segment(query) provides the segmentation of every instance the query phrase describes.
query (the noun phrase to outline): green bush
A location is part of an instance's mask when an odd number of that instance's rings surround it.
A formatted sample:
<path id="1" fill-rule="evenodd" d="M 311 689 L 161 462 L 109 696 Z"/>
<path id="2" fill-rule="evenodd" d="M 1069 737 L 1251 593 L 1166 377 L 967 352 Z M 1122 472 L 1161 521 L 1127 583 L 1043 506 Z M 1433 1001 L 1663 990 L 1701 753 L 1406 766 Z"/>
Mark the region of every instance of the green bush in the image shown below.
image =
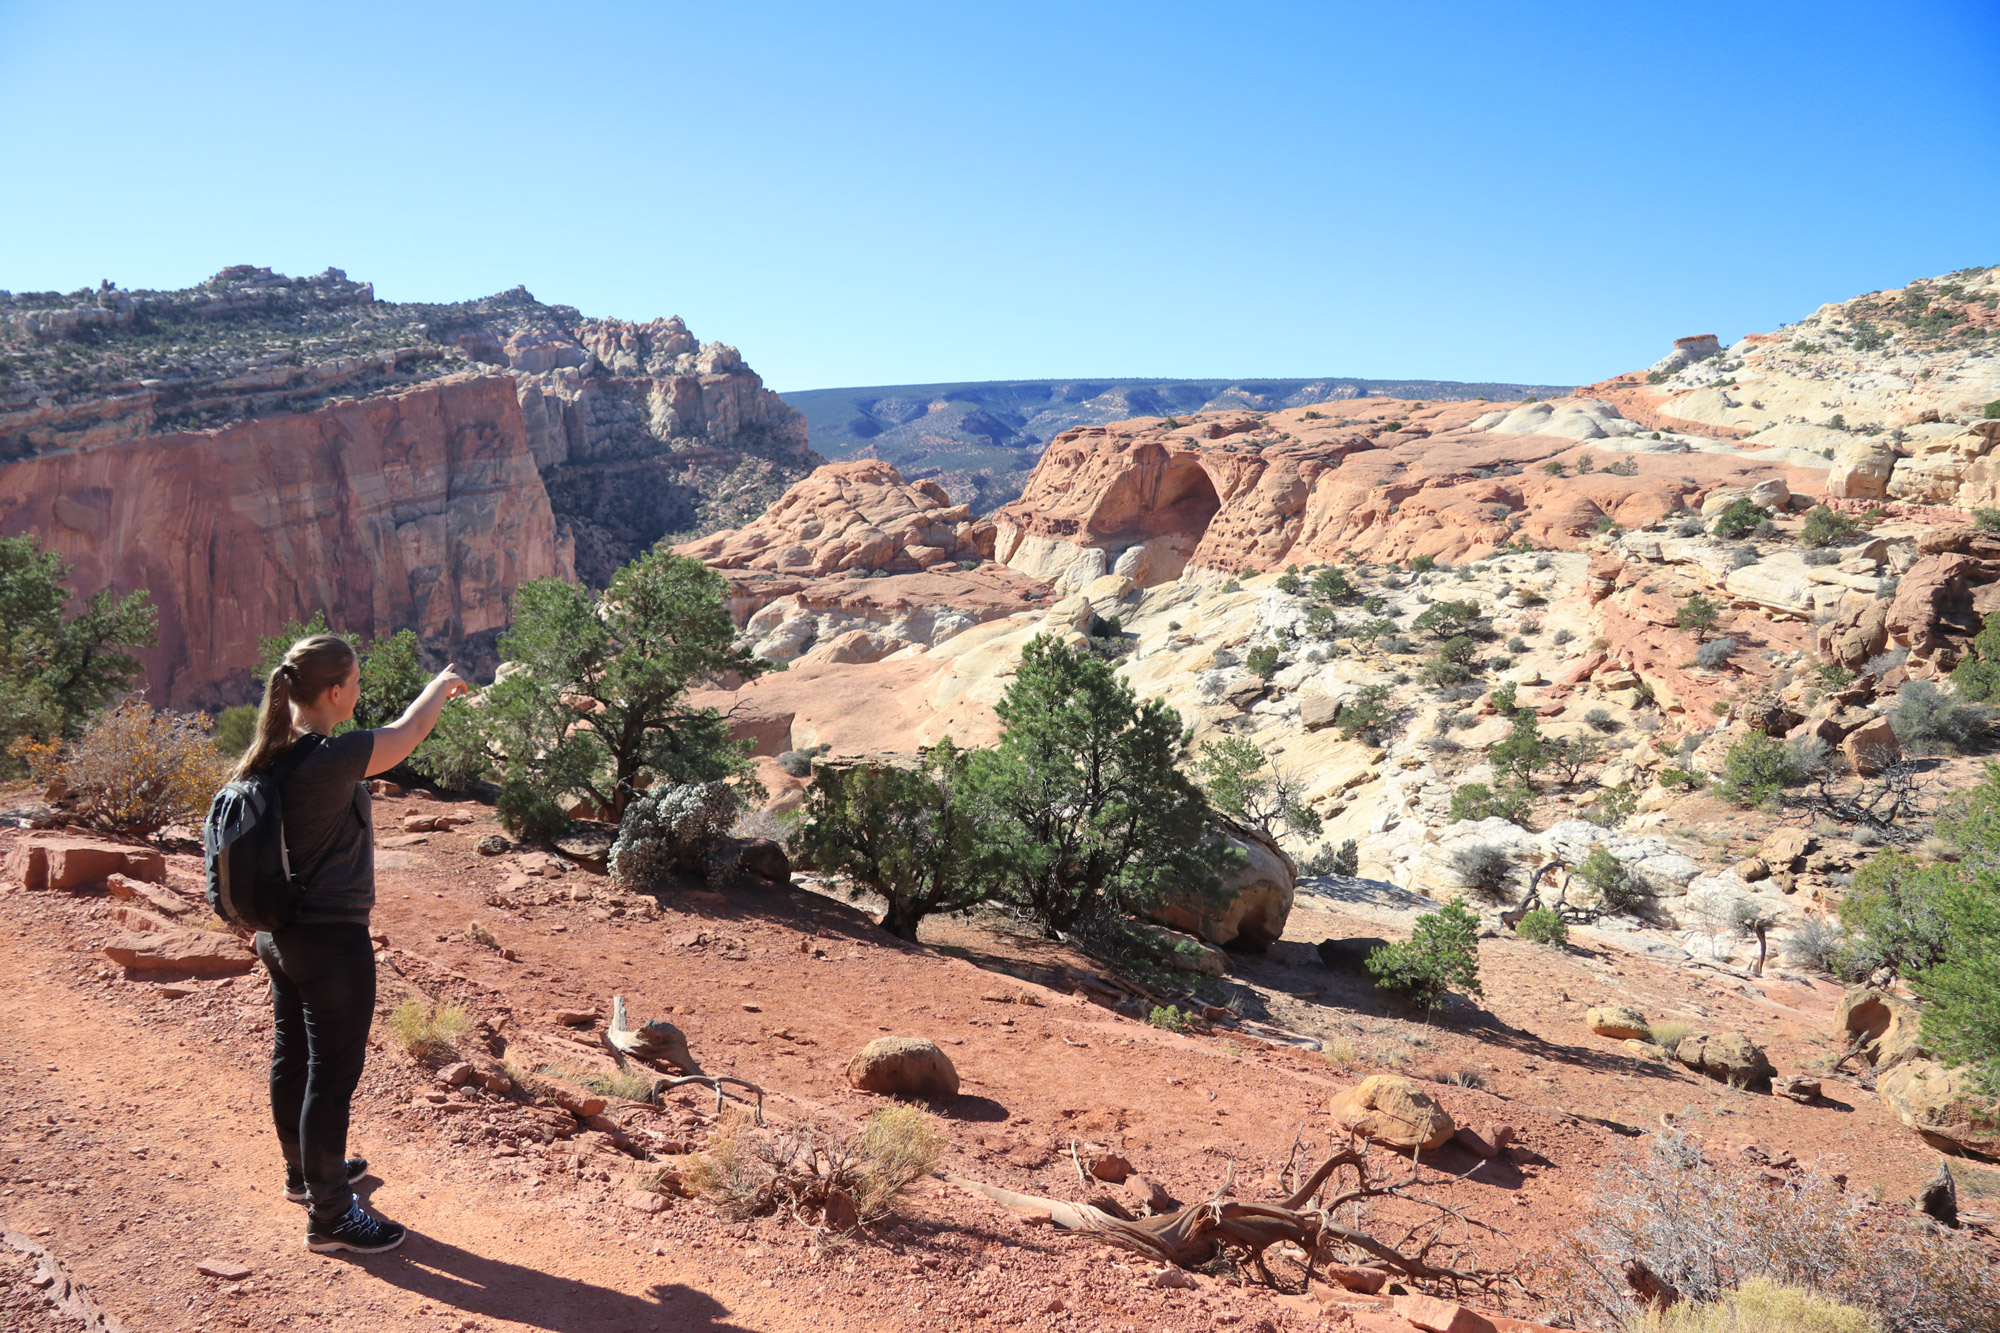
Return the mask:
<path id="1" fill-rule="evenodd" d="M 1150 1025 L 1173 1032 L 1186 1032 L 1192 1023 L 1192 1015 L 1175 1005 L 1159 1006 L 1155 1005 L 1150 1011 L 1147 1021 Z"/>
<path id="2" fill-rule="evenodd" d="M 1598 905 L 1606 911 L 1619 912 L 1631 911 L 1643 903 L 1643 889 L 1624 863 L 1604 847 L 1594 847 L 1575 868 L 1574 877 L 1582 882 L 1594 893 Z"/>
<path id="3" fill-rule="evenodd" d="M 1835 957 L 1835 971 L 1858 981 L 1883 968 L 1907 979 L 1944 960 L 1950 932 L 1940 905 L 1951 885 L 1954 873 L 1948 865 L 1923 863 L 1903 852 L 1891 849 L 1876 853 L 1857 873 L 1837 909 L 1848 938 Z"/>
<path id="4" fill-rule="evenodd" d="M 1348 839 L 1343 841 L 1334 855 L 1332 873 L 1348 877 L 1358 876 L 1358 845 L 1355 839 Z"/>
<path id="5" fill-rule="evenodd" d="M 254 739 L 259 712 L 259 706 L 245 704 L 224 709 L 217 717 L 212 736 L 213 747 L 224 757 L 233 760 L 241 756 Z"/>
<path id="6" fill-rule="evenodd" d="M 1482 783 L 1471 782 L 1460 785 L 1454 792 L 1448 815 L 1448 822 L 1478 821 L 1495 816 L 1516 824 L 1524 824 L 1533 797 L 1524 787 L 1504 783 L 1496 790 Z"/>
<path id="7" fill-rule="evenodd" d="M 2000 1098 L 2000 766 L 1988 764 L 1981 782 L 1952 801 L 1937 821 L 1938 834 L 1957 849 L 1961 860 L 1924 868 L 1921 880 L 1910 884 L 1921 903 L 1917 921 L 1932 915 L 1942 924 L 1942 954 L 1916 973 L 1910 984 L 1925 1004 L 1923 1039 L 1941 1061 L 1970 1068 L 1988 1095 Z M 1922 947 L 1921 932 L 1912 941 Z"/>
<path id="8" fill-rule="evenodd" d="M 1549 762 L 1544 741 L 1534 710 L 1521 710 L 1514 713 L 1509 736 L 1487 748 L 1487 757 L 1497 775 L 1531 788 L 1535 777 Z"/>
<path id="9" fill-rule="evenodd" d="M 74 615 L 64 616 L 74 593 L 66 584 L 72 568 L 33 535 L 0 539 L 0 776 L 18 775 L 22 765 L 10 752 L 17 740 L 49 741 L 79 738 L 88 719 L 129 686 L 142 668 L 135 654 L 154 645 L 157 639 L 156 613 L 145 590 L 119 598 L 105 590 L 92 595 Z"/>
<path id="10" fill-rule="evenodd" d="M 510 783 L 502 788 L 496 800 L 496 811 L 503 824 L 521 838 L 531 841 L 557 837 L 568 831 L 571 826 L 570 818 L 549 795 L 525 783 Z"/>
<path id="11" fill-rule="evenodd" d="M 1986 508 L 1976 508 L 1972 510 L 1973 524 L 1976 530 L 1982 532 L 2000 532 L 2000 509 Z"/>
<path id="12" fill-rule="evenodd" d="M 1305 591 L 1305 585 L 1299 573 L 1296 565 L 1290 565 L 1274 582 L 1277 590 L 1287 595 L 1296 596 Z"/>
<path id="13" fill-rule="evenodd" d="M 1979 632 L 1970 643 L 1970 651 L 1955 665 L 1952 675 L 1954 690 L 1965 699 L 1976 702 L 2000 702 L 2000 611 L 1986 616 Z"/>
<path id="14" fill-rule="evenodd" d="M 1279 651 L 1276 645 L 1258 645 L 1250 649 L 1246 657 L 1246 668 L 1254 675 L 1268 681 L 1276 674 L 1279 668 Z"/>
<path id="15" fill-rule="evenodd" d="M 1558 912 L 1550 908 L 1537 908 L 1525 913 L 1515 928 L 1516 937 L 1529 942 L 1559 947 L 1567 945 L 1568 926 Z"/>
<path id="16" fill-rule="evenodd" d="M 1676 767 L 1666 767 L 1657 771 L 1656 778 L 1660 785 L 1669 789 L 1680 789 L 1692 791 L 1703 785 L 1704 779 L 1696 773 Z"/>
<path id="17" fill-rule="evenodd" d="M 1809 549 L 1849 545 L 1861 539 L 1866 534 L 1851 517 L 1822 504 L 1814 507 L 1806 515 L 1800 534 L 1800 542 Z"/>
<path id="18" fill-rule="evenodd" d="M 516 591 L 513 622 L 499 641 L 500 654 L 520 667 L 485 691 L 483 705 L 469 720 L 487 764 L 511 787 L 551 805 L 566 794 L 586 797 L 620 819 L 642 773 L 668 783 L 689 785 L 748 774 L 747 742 L 732 741 L 719 711 L 691 704 L 688 692 L 729 672 L 749 679 L 775 668 L 737 645 L 723 580 L 699 561 L 658 548 L 622 568 L 601 595 L 554 577 L 525 583 Z M 517 807 L 527 811 L 526 795 L 516 795 Z"/>
<path id="19" fill-rule="evenodd" d="M 1366 965 L 1378 988 L 1400 994 L 1425 1011 L 1442 1008 L 1449 993 L 1456 990 L 1472 996 L 1483 994 L 1478 973 L 1478 917 L 1458 898 L 1441 910 L 1418 917 L 1409 940 L 1380 946 L 1367 956 Z"/>
<path id="20" fill-rule="evenodd" d="M 1759 525 L 1772 517 L 1768 511 L 1754 504 L 1746 497 L 1739 497 L 1720 513 L 1710 528 L 1714 535 L 1727 539 L 1738 539 L 1755 531 Z"/>
<path id="21" fill-rule="evenodd" d="M 1392 691 L 1390 685 L 1372 684 L 1360 688 L 1355 695 L 1343 704 L 1334 725 L 1344 739 L 1360 738 L 1371 744 L 1380 744 L 1393 725 L 1397 711 L 1390 700 Z"/>
<path id="22" fill-rule="evenodd" d="M 1017 672 L 995 710 L 1003 727 L 1000 742 L 973 759 L 975 790 L 993 806 L 1002 891 L 1051 935 L 1097 922 L 1107 913 L 1141 909 L 1159 900 L 1170 886 L 1199 895 L 1216 891 L 1233 852 L 1210 824 L 1207 799 L 1180 767 L 1188 742 L 1177 713 L 1158 698 L 1139 704 L 1131 686 L 1100 659 L 1043 634 L 1025 646 Z"/>
<path id="23" fill-rule="evenodd" d="M 1314 598 L 1319 601 L 1337 605 L 1349 602 L 1359 595 L 1359 591 L 1346 574 L 1338 568 L 1328 568 L 1315 575 L 1311 584 L 1311 591 Z"/>
<path id="24" fill-rule="evenodd" d="M 1461 635 L 1445 641 L 1421 670 L 1420 677 L 1424 683 L 1435 686 L 1459 683 L 1471 678 L 1476 647 L 1469 637 Z"/>
<path id="25" fill-rule="evenodd" d="M 1436 558 L 1431 555 L 1421 555 L 1410 558 L 1409 567 L 1413 573 L 1424 573 L 1432 571 L 1436 566 Z"/>
<path id="26" fill-rule="evenodd" d="M 1699 644 L 1719 624 L 1722 609 L 1718 603 L 1702 594 L 1696 593 L 1689 596 L 1678 609 L 1673 623 L 1678 628 L 1693 631 Z"/>
<path id="27" fill-rule="evenodd" d="M 1310 837 L 1318 835 L 1321 823 L 1318 814 L 1300 800 L 1302 784 L 1272 761 L 1256 744 L 1242 737 L 1230 736 L 1204 743 L 1192 767 L 1192 774 L 1213 807 L 1243 822 L 1256 825 L 1267 833 L 1275 833 L 1280 825 L 1290 832 Z"/>
<path id="28" fill-rule="evenodd" d="M 1751 807 L 1771 802 L 1786 787 L 1797 785 L 1803 778 L 1793 755 L 1782 742 L 1754 730 L 1730 747 L 1726 755 L 1722 780 L 1716 784 L 1716 793 L 1724 799 L 1745 807 Z"/>
<path id="29" fill-rule="evenodd" d="M 1995 419 L 2000 419 L 2000 400 L 1995 400 L 1985 404 L 1983 408 L 1983 417 L 1990 420 Z"/>
<path id="30" fill-rule="evenodd" d="M 890 933 L 913 942 L 925 915 L 962 910 L 986 899 L 994 882 L 992 820 L 984 801 L 971 789 L 971 753 L 956 747 L 948 737 L 924 753 L 920 768 L 908 769 L 883 765 L 821 766 L 815 776 L 791 844 L 803 861 L 821 871 L 843 873 L 885 897 L 888 905 L 881 925 Z"/>
<path id="31" fill-rule="evenodd" d="M 1481 616 L 1480 604 L 1469 600 L 1448 600 L 1433 603 L 1412 620 L 1411 629 L 1437 640 L 1447 640 L 1464 636 L 1479 623 Z"/>
<path id="32" fill-rule="evenodd" d="M 1630 783 L 1622 783 L 1613 787 L 1601 789 L 1598 803 L 1591 808 L 1586 817 L 1591 822 L 1605 828 L 1615 828 L 1636 813 L 1638 796 Z"/>

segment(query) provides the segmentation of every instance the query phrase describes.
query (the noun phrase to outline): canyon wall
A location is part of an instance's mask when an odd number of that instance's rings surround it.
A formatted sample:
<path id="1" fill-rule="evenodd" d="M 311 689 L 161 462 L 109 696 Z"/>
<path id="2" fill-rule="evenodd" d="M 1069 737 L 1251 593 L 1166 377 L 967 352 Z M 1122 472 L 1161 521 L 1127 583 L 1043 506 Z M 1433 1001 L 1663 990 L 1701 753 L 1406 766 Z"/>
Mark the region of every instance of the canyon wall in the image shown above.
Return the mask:
<path id="1" fill-rule="evenodd" d="M 490 638 L 505 625 L 509 595 L 523 580 L 575 572 L 535 465 L 513 380 L 501 374 L 461 378 L 302 414 L 253 420 L 212 432 L 179 432 L 29 458 L 0 470 L 0 535 L 34 534 L 72 563 L 77 593 L 148 588 L 160 613 L 159 645 L 145 656 L 145 686 L 155 703 L 215 706 L 251 697 L 259 639 L 324 608 L 331 624 L 364 639 L 414 627 L 438 653 L 491 657 Z"/>

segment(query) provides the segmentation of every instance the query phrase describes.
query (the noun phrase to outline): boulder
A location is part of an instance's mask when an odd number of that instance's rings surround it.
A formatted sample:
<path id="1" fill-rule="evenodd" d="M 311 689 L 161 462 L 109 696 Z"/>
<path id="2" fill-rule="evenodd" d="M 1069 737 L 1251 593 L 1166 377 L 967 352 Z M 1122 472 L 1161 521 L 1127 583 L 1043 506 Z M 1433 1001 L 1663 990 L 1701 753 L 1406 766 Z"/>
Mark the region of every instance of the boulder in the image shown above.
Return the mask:
<path id="1" fill-rule="evenodd" d="M 1301 725 L 1310 732 L 1332 724 L 1336 721 L 1342 705 L 1339 699 L 1319 691 L 1302 691 L 1298 698 Z"/>
<path id="2" fill-rule="evenodd" d="M 737 864 L 744 872 L 773 884 L 784 885 L 790 882 L 791 866 L 784 848 L 776 841 L 764 838 L 754 838 L 744 842 L 737 853 Z"/>
<path id="3" fill-rule="evenodd" d="M 1320 1270 L 1322 1276 L 1345 1290 L 1371 1295 L 1379 1293 L 1391 1275 L 1382 1270 L 1342 1264 L 1326 1264 Z"/>
<path id="4" fill-rule="evenodd" d="M 1356 1085 L 1335 1094 L 1329 1107 L 1330 1114 L 1335 1123 L 1365 1138 L 1404 1150 L 1429 1150 L 1442 1145 L 1455 1134 L 1456 1123 L 1416 1081 L 1397 1075 L 1372 1075 Z"/>
<path id="5" fill-rule="evenodd" d="M 850 1085 L 863 1091 L 924 1098 L 939 1098 L 957 1095 L 961 1080 L 952 1062 L 932 1040 L 920 1038 L 882 1037 L 868 1043 L 848 1064 L 847 1075 Z"/>
<path id="6" fill-rule="evenodd" d="M 157 850 L 61 832 L 40 832 L 27 835 L 10 853 L 0 877 L 32 890 L 48 889 L 76 891 L 103 888 L 112 874 L 150 883 L 165 882 L 165 859 Z"/>
<path id="7" fill-rule="evenodd" d="M 1735 717 L 1751 728 L 1773 737 L 1782 737 L 1802 720 L 1799 714 L 1774 695 L 1766 693 L 1752 696 L 1735 706 Z"/>
<path id="8" fill-rule="evenodd" d="M 1775 513 L 1782 513 L 1790 502 L 1790 491 L 1781 479 L 1771 478 L 1746 486 L 1719 487 L 1709 492 L 1702 502 L 1700 512 L 1703 519 L 1714 519 L 1739 499 L 1748 499 L 1752 504 Z"/>
<path id="9" fill-rule="evenodd" d="M 1772 1093 L 1807 1106 L 1820 1098 L 1822 1091 L 1822 1084 L 1820 1080 L 1803 1075 L 1787 1075 L 1773 1079 Z"/>
<path id="10" fill-rule="evenodd" d="M 1890 478 L 1897 459 L 1894 449 L 1870 437 L 1855 438 L 1838 448 L 1825 483 L 1825 495 L 1835 498 L 1882 499 L 1887 497 Z"/>
<path id="11" fill-rule="evenodd" d="M 1847 989 L 1836 1017 L 1837 1031 L 1844 1049 L 1860 1041 L 1858 1057 L 1872 1067 L 1883 1070 L 1913 1058 L 1928 1057 L 1921 1043 L 1921 1017 L 1916 1005 L 1874 987 L 1858 986 Z"/>
<path id="12" fill-rule="evenodd" d="M 229 975 L 249 972 L 256 962 L 253 953 L 235 936 L 212 931 L 184 929 L 171 929 L 163 931 L 116 936 L 102 950 L 109 959 L 132 972 L 165 972 L 192 975 Z"/>
<path id="13" fill-rule="evenodd" d="M 1759 853 L 1773 871 L 1778 872 L 1795 869 L 1798 863 L 1813 846 L 1811 834 L 1806 829 L 1783 827 L 1775 830 L 1764 840 Z"/>
<path id="14" fill-rule="evenodd" d="M 1815 608 L 1814 584 L 1804 564 L 1771 560 L 1752 564 L 1730 571 L 1723 580 L 1723 589 L 1732 599 L 1786 615 L 1809 619 Z"/>
<path id="15" fill-rule="evenodd" d="M 1858 773 L 1865 777 L 1877 775 L 1902 758 L 1898 739 L 1888 717 L 1878 717 L 1846 735 L 1841 742 L 1841 751 Z"/>
<path id="16" fill-rule="evenodd" d="M 1644 1013 L 1628 1004 L 1588 1009 L 1586 1020 L 1592 1031 L 1597 1035 L 1621 1039 L 1635 1039 L 1646 1040 L 1650 1038 L 1650 1028 Z"/>
<path id="17" fill-rule="evenodd" d="M 1918 1133 L 1929 1145 L 1950 1152 L 2000 1158 L 2000 1105 L 1978 1093 L 1972 1073 L 1964 1068 L 1949 1069 L 1930 1059 L 1909 1059 L 1877 1078 L 1876 1094 L 1904 1125 Z"/>
<path id="18" fill-rule="evenodd" d="M 1294 900 L 1297 877 L 1297 866 L 1273 839 L 1257 830 L 1234 824 L 1226 833 L 1231 844 L 1244 854 L 1243 863 L 1227 877 L 1213 901 L 1173 891 L 1148 913 L 1153 920 L 1216 945 L 1259 951 L 1281 938 Z"/>
<path id="19" fill-rule="evenodd" d="M 1901 576 L 1884 622 L 1887 634 L 1898 645 L 1909 648 L 1914 656 L 1924 658 L 1933 655 L 1943 644 L 1946 629 L 1977 630 L 1979 622 L 1972 605 L 1972 584 L 1983 578 L 1984 562 L 1969 555 L 1943 553 L 1924 556 Z"/>
<path id="20" fill-rule="evenodd" d="M 1752 856 L 1735 863 L 1731 868 L 1736 875 L 1747 883 L 1752 883 L 1769 878 L 1772 872 L 1769 864 L 1762 856 Z"/>
<path id="21" fill-rule="evenodd" d="M 1815 649 L 1823 660 L 1858 671 L 1869 659 L 1884 651 L 1888 642 L 1887 618 L 1891 604 L 1889 598 L 1871 598 L 1841 612 L 1832 620 L 1815 629 Z"/>
<path id="22" fill-rule="evenodd" d="M 1683 1065 L 1707 1076 L 1737 1085 L 1747 1085 L 1770 1078 L 1775 1072 L 1764 1052 L 1741 1033 L 1725 1032 L 1716 1034 L 1692 1033 L 1683 1038 L 1674 1051 L 1675 1058 Z"/>

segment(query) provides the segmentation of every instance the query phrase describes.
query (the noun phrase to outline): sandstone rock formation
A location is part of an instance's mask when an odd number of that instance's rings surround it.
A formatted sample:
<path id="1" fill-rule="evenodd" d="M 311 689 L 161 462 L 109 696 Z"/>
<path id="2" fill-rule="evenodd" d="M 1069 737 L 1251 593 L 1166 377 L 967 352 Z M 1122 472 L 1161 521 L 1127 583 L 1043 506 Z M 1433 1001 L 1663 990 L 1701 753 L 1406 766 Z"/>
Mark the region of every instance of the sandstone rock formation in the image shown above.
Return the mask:
<path id="1" fill-rule="evenodd" d="M 1404 1150 L 1428 1150 L 1440 1146 L 1453 1136 L 1456 1126 L 1452 1118 L 1416 1081 L 1397 1075 L 1374 1075 L 1334 1095 L 1328 1111 L 1336 1125 L 1361 1137 Z"/>
<path id="2" fill-rule="evenodd" d="M 1342 558 L 1397 561 L 1424 554 L 1451 561 L 1475 558 L 1521 538 L 1558 550 L 1579 547 L 1603 525 L 1641 526 L 1699 504 L 1708 493 L 1768 482 L 1774 464 L 1784 473 L 1776 484 L 1818 489 L 1820 474 L 1802 459 L 1753 457 L 1706 440 L 1642 438 L 1640 428 L 1598 399 L 1579 399 L 1498 411 L 1483 403 L 1411 403 L 1369 399 L 1335 414 L 1290 410 L 1270 415 L 1218 414 L 1178 422 L 1146 419 L 1074 429 L 1052 440 L 1020 500 L 995 512 L 997 558 L 1026 573 L 1077 588 L 1109 572 L 1127 576 L 1142 589 L 1177 578 L 1188 568 L 1211 578 Z"/>
<path id="3" fill-rule="evenodd" d="M 1737 1085 L 1745 1085 L 1770 1078 L 1775 1072 L 1764 1052 L 1742 1033 L 1730 1032 L 1713 1034 L 1696 1032 L 1683 1037 L 1675 1049 L 1674 1056 L 1680 1063 L 1705 1075 Z"/>
<path id="4" fill-rule="evenodd" d="M 159 610 L 159 643 L 144 659 L 152 699 L 181 705 L 231 703 L 248 696 L 260 638 L 324 608 L 331 623 L 366 640 L 412 627 L 442 652 L 472 659 L 506 622 L 508 596 L 523 580 L 573 573 L 525 439 L 515 387 L 503 377 L 468 377 L 312 412 L 248 422 L 214 432 L 163 435 L 100 449 L 52 452 L 5 466 L 0 494 L 0 534 L 34 533 L 75 566 L 72 582 L 79 593 L 148 587 Z"/>
<path id="5" fill-rule="evenodd" d="M 397 306 L 336 270 L 305 279 L 238 265 L 189 290 L 0 297 L 0 529 L 6 536 L 31 531 L 79 563 L 79 590 L 151 588 L 162 609 L 162 644 L 147 660 L 153 701 L 181 705 L 239 702 L 258 638 L 323 609 L 337 629 L 366 638 L 415 627 L 435 656 L 490 661 L 479 641 L 505 622 L 505 599 L 522 579 L 573 572 L 596 584 L 664 534 L 751 517 L 813 462 L 802 419 L 764 387 L 733 347 L 698 343 L 677 318 L 636 325 L 542 304 L 521 289 L 461 305 Z M 177 336 L 164 351 L 152 334 L 165 327 Z"/>
<path id="6" fill-rule="evenodd" d="M 1930 1059 L 1907 1059 L 1876 1080 L 1877 1094 L 1902 1123 L 1919 1134 L 1927 1143 L 1946 1151 L 2000 1158 L 2000 1106 L 1978 1092 L 1972 1071 L 1962 1068 L 1948 1068 Z"/>
<path id="7" fill-rule="evenodd" d="M 1921 1020 L 1915 1004 L 1873 987 L 1858 986 L 1848 989 L 1837 1013 L 1837 1031 L 1845 1045 L 1854 1046 L 1860 1059 L 1870 1066 L 1882 1069 L 1925 1055 L 1921 1042 Z"/>

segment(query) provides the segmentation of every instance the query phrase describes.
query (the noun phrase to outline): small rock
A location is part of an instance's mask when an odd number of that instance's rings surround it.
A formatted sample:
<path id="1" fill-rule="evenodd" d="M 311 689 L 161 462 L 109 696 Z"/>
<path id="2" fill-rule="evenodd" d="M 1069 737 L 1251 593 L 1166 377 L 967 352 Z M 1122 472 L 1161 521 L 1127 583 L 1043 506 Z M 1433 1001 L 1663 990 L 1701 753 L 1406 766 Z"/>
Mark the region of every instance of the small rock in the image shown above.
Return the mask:
<path id="1" fill-rule="evenodd" d="M 1340 1264 L 1330 1264 L 1321 1269 L 1322 1275 L 1346 1290 L 1372 1295 L 1380 1292 L 1388 1279 L 1388 1274 L 1379 1270 Z"/>
<path id="2" fill-rule="evenodd" d="M 657 1214 L 663 1212 L 668 1206 L 668 1202 L 662 1195 L 646 1190 L 635 1190 L 625 1194 L 624 1205 L 633 1210 L 648 1214 Z"/>
<path id="3" fill-rule="evenodd" d="M 512 842 L 502 835 L 492 834 L 480 838 L 475 844 L 475 850 L 482 856 L 495 856 L 504 855 L 512 849 Z"/>
<path id="4" fill-rule="evenodd" d="M 404 789 L 399 785 L 385 779 L 375 779 L 369 783 L 371 793 L 374 797 L 388 799 L 399 798 L 404 795 Z"/>
<path id="5" fill-rule="evenodd" d="M 1498 1333 L 1492 1321 L 1455 1302 L 1419 1294 L 1394 1297 L 1394 1310 L 1410 1323 L 1431 1333 Z"/>
<path id="6" fill-rule="evenodd" d="M 1116 1154 L 1106 1154 L 1096 1158 L 1090 1163 L 1089 1172 L 1095 1178 L 1114 1184 L 1122 1183 L 1132 1174 L 1133 1168 L 1128 1159 Z"/>
<path id="7" fill-rule="evenodd" d="M 1859 774 L 1864 777 L 1875 776 L 1901 758 L 1900 744 L 1888 717 L 1880 717 L 1852 732 L 1841 743 L 1841 751 Z"/>
<path id="8" fill-rule="evenodd" d="M 1770 877 L 1772 873 L 1771 865 L 1761 856 L 1752 856 L 1735 863 L 1731 868 L 1736 875 L 1746 882 L 1756 882 Z"/>
<path id="9" fill-rule="evenodd" d="M 870 1042 L 850 1060 L 846 1074 L 851 1085 L 863 1091 L 931 1098 L 957 1095 L 961 1081 L 953 1063 L 932 1040 L 920 1038 L 883 1037 Z"/>
<path id="10" fill-rule="evenodd" d="M 251 1276 L 252 1271 L 249 1267 L 236 1262 L 212 1258 L 205 1258 L 196 1262 L 195 1267 L 199 1273 L 233 1282 L 241 1281 Z"/>
<path id="11" fill-rule="evenodd" d="M 1703 1074 L 1735 1084 L 1745 1085 L 1767 1079 L 1775 1072 L 1764 1052 L 1742 1033 L 1726 1032 L 1717 1034 L 1691 1033 L 1682 1039 L 1673 1053 L 1680 1063 Z"/>
<path id="12" fill-rule="evenodd" d="M 1440 1146 L 1454 1134 L 1456 1127 L 1452 1119 L 1418 1083 L 1398 1075 L 1371 1075 L 1358 1084 L 1333 1096 L 1329 1109 L 1334 1122 L 1366 1138 L 1404 1149 L 1430 1149 Z"/>
<path id="13" fill-rule="evenodd" d="M 423 789 L 411 789 L 406 793 L 407 799 L 419 801 L 433 801 L 437 799 L 434 793 Z"/>
<path id="14" fill-rule="evenodd" d="M 1811 1104 L 1822 1096 L 1822 1085 L 1820 1080 L 1797 1074 L 1773 1079 L 1772 1089 L 1773 1093 L 1801 1104 Z"/>
<path id="15" fill-rule="evenodd" d="M 1155 1288 L 1193 1290 L 1199 1286 L 1194 1277 L 1177 1267 L 1169 1267 L 1154 1275 L 1147 1284 Z"/>
<path id="16" fill-rule="evenodd" d="M 439 1082 L 452 1087 L 463 1086 L 475 1080 L 477 1072 L 469 1062 L 452 1062 L 440 1069 L 437 1076 Z"/>
<path id="17" fill-rule="evenodd" d="M 789 883 L 791 872 L 790 862 L 782 846 L 774 840 L 758 838 L 747 841 L 738 852 L 738 864 L 743 871 L 773 884 L 782 885 Z"/>
<path id="18" fill-rule="evenodd" d="M 1647 1039 L 1651 1035 L 1648 1020 L 1642 1011 L 1630 1005 L 1616 1005 L 1589 1009 L 1586 1015 L 1587 1024 L 1596 1035 L 1621 1039 Z"/>
<path id="19" fill-rule="evenodd" d="M 1481 1133 L 1468 1126 L 1460 1126 L 1455 1130 L 1454 1139 L 1459 1145 L 1482 1159 L 1492 1159 L 1498 1157 L 1500 1149 L 1494 1145 Z"/>

